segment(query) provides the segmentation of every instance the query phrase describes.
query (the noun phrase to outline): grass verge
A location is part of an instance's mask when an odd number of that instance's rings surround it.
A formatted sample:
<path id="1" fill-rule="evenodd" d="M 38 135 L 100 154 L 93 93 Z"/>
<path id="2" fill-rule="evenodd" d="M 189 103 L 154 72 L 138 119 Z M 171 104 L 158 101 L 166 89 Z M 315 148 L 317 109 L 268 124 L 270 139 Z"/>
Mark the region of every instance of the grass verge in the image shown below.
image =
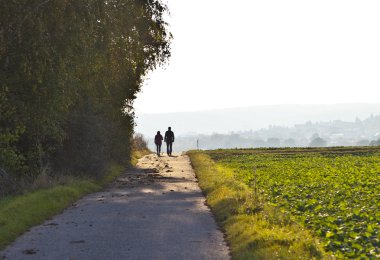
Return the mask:
<path id="1" fill-rule="evenodd" d="M 148 149 L 139 149 L 141 150 L 136 150 L 132 151 L 131 159 L 131 163 L 132 165 L 136 165 L 137 162 L 139 158 L 143 157 L 144 156 L 153 153 Z"/>
<path id="2" fill-rule="evenodd" d="M 122 173 L 125 167 L 117 164 L 112 164 L 107 173 L 103 178 L 96 180 L 85 179 L 79 180 L 74 180 L 70 183 L 66 185 L 60 185 L 45 189 L 36 190 L 22 195 L 14 196 L 0 200 L 0 250 L 5 248 L 5 247 L 30 228 L 41 223 L 57 214 L 61 212 L 71 204 L 86 194 L 100 190 L 113 181 L 116 177 Z"/>
<path id="3" fill-rule="evenodd" d="M 201 152 L 193 151 L 188 152 L 194 169 L 198 178 L 200 186 L 207 198 L 207 202 L 211 208 L 218 223 L 225 232 L 227 241 L 229 243 L 233 259 L 317 259 L 328 258 L 317 239 L 313 237 L 310 233 L 292 220 L 291 216 L 277 208 L 267 205 L 255 193 L 255 192 L 242 182 L 235 178 L 232 170 L 221 166 L 212 161 L 209 156 Z"/>

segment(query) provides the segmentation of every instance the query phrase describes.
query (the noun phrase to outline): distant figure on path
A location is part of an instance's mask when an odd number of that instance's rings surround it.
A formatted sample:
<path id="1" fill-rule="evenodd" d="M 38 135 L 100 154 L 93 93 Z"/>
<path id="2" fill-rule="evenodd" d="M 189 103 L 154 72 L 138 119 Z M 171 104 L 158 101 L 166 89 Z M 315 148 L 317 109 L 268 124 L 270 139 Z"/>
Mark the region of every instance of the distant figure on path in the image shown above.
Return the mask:
<path id="1" fill-rule="evenodd" d="M 173 144 L 175 137 L 174 139 L 174 134 L 171 130 L 171 127 L 168 127 L 168 129 L 165 133 L 164 141 L 166 142 L 167 148 L 167 153 L 170 157 L 172 154 L 172 142 Z"/>
<path id="2" fill-rule="evenodd" d="M 158 156 L 160 156 L 161 150 L 161 148 L 163 137 L 160 133 L 160 131 L 157 131 L 157 133 L 155 137 L 156 151 Z"/>

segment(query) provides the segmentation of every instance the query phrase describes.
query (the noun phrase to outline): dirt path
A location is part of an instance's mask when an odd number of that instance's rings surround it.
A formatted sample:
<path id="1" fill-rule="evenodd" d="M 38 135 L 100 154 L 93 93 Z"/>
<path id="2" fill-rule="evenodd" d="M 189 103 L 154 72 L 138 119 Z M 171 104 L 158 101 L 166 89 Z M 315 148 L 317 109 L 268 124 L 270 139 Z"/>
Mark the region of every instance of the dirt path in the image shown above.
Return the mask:
<path id="1" fill-rule="evenodd" d="M 223 235 L 218 229 L 208 208 L 204 205 L 205 200 L 198 186 L 187 155 L 178 155 L 174 157 L 158 157 L 154 155 L 149 155 L 139 160 L 137 169 L 127 172 L 108 190 L 86 196 L 64 212 L 41 225 L 33 228 L 21 237 L 17 241 L 0 253 L 0 259 L 140 259 L 229 259 L 228 249 L 223 239 Z"/>

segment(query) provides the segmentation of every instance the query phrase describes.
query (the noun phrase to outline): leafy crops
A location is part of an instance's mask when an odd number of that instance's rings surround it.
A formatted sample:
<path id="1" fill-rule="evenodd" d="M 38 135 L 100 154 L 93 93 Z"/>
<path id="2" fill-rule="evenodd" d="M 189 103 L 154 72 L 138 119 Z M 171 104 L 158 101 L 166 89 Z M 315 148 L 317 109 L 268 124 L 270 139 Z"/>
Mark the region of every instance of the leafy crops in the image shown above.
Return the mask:
<path id="1" fill-rule="evenodd" d="M 380 187 L 380 148 L 372 148 L 288 149 L 222 150 L 207 152 L 214 160 L 220 163 L 225 167 L 233 168 L 236 175 L 257 190 L 265 200 L 284 211 L 290 212 L 298 221 L 314 231 L 324 243 L 325 249 L 340 258 L 352 257 L 369 258 L 380 258 Z"/>

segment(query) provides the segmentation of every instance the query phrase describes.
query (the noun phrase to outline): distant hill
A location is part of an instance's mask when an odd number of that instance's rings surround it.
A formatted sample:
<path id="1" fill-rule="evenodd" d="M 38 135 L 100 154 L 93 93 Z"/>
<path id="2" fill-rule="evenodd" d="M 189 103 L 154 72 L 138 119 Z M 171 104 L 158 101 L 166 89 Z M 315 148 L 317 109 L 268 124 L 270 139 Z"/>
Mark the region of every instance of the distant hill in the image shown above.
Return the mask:
<path id="1" fill-rule="evenodd" d="M 344 121 L 338 120 L 312 123 L 310 121 L 303 124 L 297 124 L 291 127 L 272 126 L 254 131 L 242 131 L 225 134 L 215 134 L 207 135 L 203 134 L 182 136 L 178 136 L 175 146 L 176 150 L 183 151 L 197 148 L 197 140 L 201 149 L 236 148 L 278 147 L 306 147 L 310 146 L 314 147 L 333 146 L 357 146 L 380 145 L 380 115 L 375 116 L 371 116 L 363 120 L 357 119 L 353 121 Z"/>
<path id="2" fill-rule="evenodd" d="M 302 124 L 309 121 L 314 122 L 324 122 L 336 120 L 347 121 L 353 121 L 357 118 L 364 119 L 380 113 L 380 103 L 369 104 L 353 103 L 355 104 L 313 105 L 276 105 L 244 107 L 192 112 L 167 113 L 163 114 L 138 114 L 136 120 L 137 124 L 136 131 L 145 135 L 148 139 L 153 137 L 157 130 L 165 131 L 170 125 L 177 136 L 201 134 L 210 134 L 215 133 L 226 134 L 232 132 L 257 130 L 271 126 L 277 126 L 290 127 L 298 124 Z"/>

